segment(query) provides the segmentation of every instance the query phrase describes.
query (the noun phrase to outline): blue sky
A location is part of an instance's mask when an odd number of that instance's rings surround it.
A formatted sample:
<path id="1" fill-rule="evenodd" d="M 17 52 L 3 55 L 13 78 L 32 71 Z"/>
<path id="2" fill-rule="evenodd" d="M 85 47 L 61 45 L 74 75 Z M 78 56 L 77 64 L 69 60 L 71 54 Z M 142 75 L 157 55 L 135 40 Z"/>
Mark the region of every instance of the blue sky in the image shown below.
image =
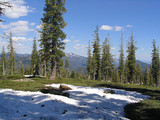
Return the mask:
<path id="1" fill-rule="evenodd" d="M 66 5 L 67 13 L 63 15 L 65 20 L 67 24 L 68 24 L 64 30 L 67 35 L 66 40 L 65 38 L 66 46 L 65 52 L 71 52 L 83 56 L 87 56 L 87 46 L 89 40 L 93 41 L 93 37 L 92 35 L 95 28 L 98 25 L 100 29 L 100 35 L 101 45 L 108 33 L 110 34 L 110 41 L 113 55 L 117 58 L 119 57 L 119 49 L 121 33 L 122 31 L 124 35 L 124 49 L 126 52 L 126 44 L 132 32 L 134 33 L 135 37 L 135 41 L 137 41 L 137 45 L 138 49 L 136 52 L 136 58 L 143 61 L 151 61 L 152 43 L 153 38 L 157 41 L 157 45 L 159 44 L 160 36 L 160 13 L 159 15 L 160 7 L 160 0 L 66 0 Z M 40 23 L 43 16 L 43 9 L 45 4 L 45 0 L 1 0 L 4 1 L 10 1 L 13 5 L 13 9 L 7 9 L 5 15 L 1 18 L 6 21 L 0 24 L 0 35 L 1 37 L 4 31 L 6 33 L 12 30 L 13 34 L 13 38 L 15 42 L 15 51 L 18 53 L 31 53 L 32 49 L 32 41 L 34 37 L 39 38 L 39 35 L 37 31 L 39 28 Z M 0 51 L 3 45 L 6 47 L 8 43 L 7 40 L 0 37 Z"/>

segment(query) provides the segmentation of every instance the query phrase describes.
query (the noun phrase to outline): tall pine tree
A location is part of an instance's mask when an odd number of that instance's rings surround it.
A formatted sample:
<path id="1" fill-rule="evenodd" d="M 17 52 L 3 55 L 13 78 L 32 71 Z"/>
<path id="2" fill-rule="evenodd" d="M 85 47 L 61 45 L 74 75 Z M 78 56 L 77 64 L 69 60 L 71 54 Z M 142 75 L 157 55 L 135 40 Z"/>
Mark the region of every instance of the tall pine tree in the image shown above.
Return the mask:
<path id="1" fill-rule="evenodd" d="M 136 76 L 136 83 L 138 84 L 142 84 L 143 80 L 143 73 L 140 62 L 137 63 Z"/>
<path id="2" fill-rule="evenodd" d="M 91 62 L 92 58 L 91 53 L 91 49 L 90 40 L 89 42 L 88 48 L 88 52 L 87 65 L 87 69 L 88 79 L 91 79 L 92 73 L 92 60 Z"/>
<path id="3" fill-rule="evenodd" d="M 133 33 L 132 34 L 128 42 L 127 49 L 128 47 L 127 52 L 128 53 L 127 60 L 127 69 L 128 75 L 127 73 L 128 77 L 127 75 L 128 79 L 127 77 L 129 83 L 135 83 L 136 81 L 136 60 L 135 51 L 137 50 L 137 46 L 136 48 L 135 43 Z"/>
<path id="4" fill-rule="evenodd" d="M 149 73 L 149 69 L 147 65 L 146 64 L 144 75 L 144 80 L 143 84 L 145 85 L 149 85 L 149 78 L 150 80 L 149 76 L 150 78 Z"/>
<path id="5" fill-rule="evenodd" d="M 123 83 L 124 81 L 124 73 L 125 67 L 124 60 L 124 56 L 123 43 L 123 33 L 121 33 L 121 43 L 119 53 L 120 51 L 119 63 L 118 72 L 119 70 L 120 82 Z"/>
<path id="6" fill-rule="evenodd" d="M 99 34 L 99 29 L 97 24 L 96 30 L 94 32 L 93 37 L 94 35 L 93 49 L 93 59 L 95 64 L 94 67 L 95 65 L 94 71 L 95 69 L 94 73 L 95 77 L 96 80 L 100 80 L 101 78 L 101 68 L 100 53 L 100 46 L 99 41 L 100 43 Z"/>
<path id="7" fill-rule="evenodd" d="M 22 62 L 20 62 L 20 74 L 23 75 L 24 75 L 24 66 Z"/>
<path id="8" fill-rule="evenodd" d="M 40 40 L 38 40 L 42 43 L 40 44 L 41 50 L 40 48 L 39 53 L 41 61 L 41 62 L 43 65 L 43 75 L 46 76 L 47 76 L 48 64 L 50 57 L 49 56 L 50 52 L 49 47 L 50 46 L 49 42 L 47 42 L 48 37 L 47 34 L 47 26 L 44 22 L 42 25 L 41 23 L 41 30 L 43 31 L 39 31 L 40 33 Z"/>
<path id="9" fill-rule="evenodd" d="M 62 75 L 63 68 L 64 62 L 63 64 L 63 59 L 60 59 L 57 64 L 57 73 L 58 77 L 61 77 Z"/>
<path id="10" fill-rule="evenodd" d="M 37 49 L 36 39 L 33 40 L 33 45 L 31 57 L 31 68 L 34 76 L 37 75 L 39 75 L 39 62 L 40 64 L 39 55 Z"/>
<path id="11" fill-rule="evenodd" d="M 160 68 L 159 57 L 159 52 L 156 46 L 156 42 L 157 41 L 153 40 L 153 44 L 152 57 L 152 73 L 153 81 L 155 85 L 155 86 L 159 86 L 159 77 L 160 73 L 159 75 L 160 70 L 159 66 Z"/>
<path id="12" fill-rule="evenodd" d="M 6 70 L 7 64 L 6 58 L 5 49 L 3 45 L 2 52 L 0 62 L 1 66 L 0 64 L 1 68 L 2 75 L 5 75 L 6 74 Z"/>
<path id="13" fill-rule="evenodd" d="M 9 41 L 8 48 L 9 54 L 9 58 L 7 62 L 7 68 L 8 74 L 12 74 L 12 75 L 16 73 L 17 73 L 16 66 L 15 57 L 15 53 L 13 43 L 13 38 L 12 40 L 13 35 L 12 37 L 12 32 L 10 32 L 8 37 L 6 34 L 6 36 Z"/>
<path id="14" fill-rule="evenodd" d="M 102 70 L 102 74 L 103 80 L 108 81 L 108 80 L 112 80 L 112 74 L 115 74 L 113 73 L 114 67 L 113 61 L 114 63 L 113 54 L 112 56 L 110 49 L 111 51 L 111 48 L 109 42 L 109 35 L 108 33 L 108 38 L 106 38 L 103 44 L 102 51 L 102 67 L 101 65 Z"/>
<path id="15" fill-rule="evenodd" d="M 65 43 L 62 41 L 66 38 L 66 34 L 61 30 L 66 26 L 66 23 L 64 21 L 63 15 L 66 11 L 65 6 L 64 8 L 65 2 L 65 0 L 48 0 L 44 1 L 46 2 L 44 10 L 45 12 L 43 15 L 42 21 L 43 23 L 43 28 L 41 32 L 41 40 L 40 38 L 41 46 L 41 51 L 43 55 L 45 51 L 47 53 L 45 53 L 46 55 L 44 56 L 48 56 L 50 60 L 51 64 L 51 72 L 50 79 L 53 80 L 56 78 L 57 66 L 57 64 L 58 60 L 64 56 L 63 50 L 64 48 Z M 47 43 L 47 49 L 46 47 L 45 43 Z M 45 38 L 44 40 L 44 36 L 48 36 Z"/>

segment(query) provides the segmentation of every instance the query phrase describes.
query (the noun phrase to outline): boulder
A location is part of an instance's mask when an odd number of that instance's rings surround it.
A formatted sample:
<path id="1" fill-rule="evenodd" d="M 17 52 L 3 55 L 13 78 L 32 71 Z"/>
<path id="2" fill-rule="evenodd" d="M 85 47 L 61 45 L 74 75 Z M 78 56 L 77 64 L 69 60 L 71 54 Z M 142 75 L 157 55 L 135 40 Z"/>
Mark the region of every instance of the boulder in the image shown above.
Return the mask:
<path id="1" fill-rule="evenodd" d="M 40 91 L 43 93 L 48 93 L 52 94 L 65 96 L 68 97 L 70 96 L 70 94 L 66 92 L 64 94 L 63 91 L 57 88 L 51 87 L 45 87 L 47 88 L 42 88 Z"/>
<path id="2" fill-rule="evenodd" d="M 42 88 L 40 91 L 43 93 L 47 93 L 59 95 L 62 93 L 61 90 L 57 89 L 59 88 L 56 88 L 52 87 L 54 88 L 50 87 L 45 87 L 47 88 Z"/>
<path id="3" fill-rule="evenodd" d="M 109 94 L 107 93 L 114 94 L 115 94 L 115 91 L 113 90 L 104 90 L 104 93 Z"/>
<path id="4" fill-rule="evenodd" d="M 62 91 L 69 90 L 73 90 L 71 88 L 65 85 L 62 85 L 62 83 L 59 87 L 60 90 Z"/>

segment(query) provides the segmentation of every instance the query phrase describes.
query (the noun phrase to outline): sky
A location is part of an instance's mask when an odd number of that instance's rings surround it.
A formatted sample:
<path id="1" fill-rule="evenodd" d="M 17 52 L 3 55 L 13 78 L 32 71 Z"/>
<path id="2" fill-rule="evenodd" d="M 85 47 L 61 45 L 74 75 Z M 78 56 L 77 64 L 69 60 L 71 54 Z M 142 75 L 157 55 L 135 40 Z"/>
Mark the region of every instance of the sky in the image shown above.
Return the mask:
<path id="1" fill-rule="evenodd" d="M 64 19 L 67 24 L 63 31 L 68 35 L 65 40 L 66 46 L 65 52 L 70 53 L 74 53 L 83 56 L 87 56 L 87 48 L 89 39 L 93 43 L 93 32 L 98 24 L 99 28 L 100 42 L 101 46 L 108 34 L 110 34 L 111 51 L 115 58 L 119 58 L 119 54 L 121 33 L 123 33 L 124 37 L 124 46 L 125 56 L 127 55 L 126 50 L 127 42 L 133 31 L 135 41 L 137 41 L 136 45 L 138 48 L 136 52 L 136 59 L 149 62 L 151 60 L 152 46 L 152 42 L 154 38 L 157 42 L 157 46 L 159 45 L 160 35 L 160 13 L 159 15 L 160 7 L 160 0 L 66 0 L 65 6 L 68 12 L 64 14 Z M 43 9 L 45 5 L 45 0 L 0 0 L 3 1 L 10 1 L 13 7 L 12 9 L 6 9 L 5 16 L 0 17 L 6 22 L 0 23 L 0 52 L 4 44 L 6 50 L 7 52 L 8 39 L 2 38 L 3 34 L 12 31 L 13 35 L 14 44 L 16 53 L 25 54 L 23 53 L 31 54 L 33 41 L 34 38 L 39 39 L 39 33 L 36 31 L 40 30 L 41 19 L 44 13 Z"/>

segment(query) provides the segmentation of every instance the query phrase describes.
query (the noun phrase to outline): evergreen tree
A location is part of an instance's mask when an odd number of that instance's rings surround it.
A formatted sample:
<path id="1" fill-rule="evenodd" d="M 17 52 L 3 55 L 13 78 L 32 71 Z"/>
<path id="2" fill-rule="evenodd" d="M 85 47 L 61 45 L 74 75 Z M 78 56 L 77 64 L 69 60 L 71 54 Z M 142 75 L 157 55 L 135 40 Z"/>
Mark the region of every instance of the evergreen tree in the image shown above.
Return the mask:
<path id="1" fill-rule="evenodd" d="M 31 74 L 30 67 L 26 67 L 24 71 L 25 76 L 26 75 L 30 75 Z"/>
<path id="2" fill-rule="evenodd" d="M 137 50 L 137 46 L 136 48 L 135 43 L 133 33 L 132 34 L 128 42 L 127 48 L 128 48 L 127 52 L 128 54 L 127 59 L 127 63 L 128 77 L 128 82 L 131 83 L 135 83 L 136 77 L 136 60 L 135 51 Z"/>
<path id="3" fill-rule="evenodd" d="M 80 78 L 83 79 L 85 78 L 83 70 L 83 68 L 80 73 Z"/>
<path id="4" fill-rule="evenodd" d="M 149 79 L 150 79 L 148 66 L 146 64 L 144 75 L 144 80 L 143 84 L 145 85 L 149 85 Z"/>
<path id="5" fill-rule="evenodd" d="M 96 75 L 97 67 L 97 63 L 95 59 L 96 59 L 95 56 L 95 55 L 94 53 L 91 59 L 91 71 L 92 79 L 95 80 L 96 80 Z"/>
<path id="6" fill-rule="evenodd" d="M 124 78 L 124 83 L 128 83 L 128 68 L 127 67 L 128 61 L 126 57 L 125 67 L 124 74 L 125 80 Z"/>
<path id="7" fill-rule="evenodd" d="M 6 73 L 7 62 L 6 59 L 5 49 L 3 45 L 3 47 L 1 57 L 0 63 L 1 65 L 1 70 L 3 71 L 1 71 L 4 76 Z"/>
<path id="8" fill-rule="evenodd" d="M 74 70 L 72 70 L 70 77 L 73 78 L 77 77 L 76 76 L 76 74 Z"/>
<path id="9" fill-rule="evenodd" d="M 16 66 L 15 57 L 15 53 L 14 49 L 12 36 L 12 32 L 10 32 L 8 37 L 6 34 L 6 37 L 9 41 L 8 47 L 9 53 L 9 58 L 7 62 L 7 68 L 8 74 L 12 74 L 12 75 L 16 73 L 17 73 Z"/>
<path id="10" fill-rule="evenodd" d="M 58 61 L 60 57 L 64 56 L 63 50 L 64 48 L 65 43 L 62 41 L 66 38 L 66 34 L 61 30 L 66 26 L 66 23 L 64 21 L 63 15 L 66 11 L 65 6 L 64 8 L 65 2 L 65 0 L 46 0 L 45 8 L 44 9 L 45 13 L 43 14 L 42 23 L 44 24 L 42 24 L 41 39 L 40 38 L 41 45 L 40 43 L 41 48 L 41 52 L 43 55 L 45 51 L 45 56 L 49 56 L 48 57 L 51 63 L 51 72 L 50 79 L 53 80 L 56 78 L 57 66 L 57 61 Z"/>
<path id="11" fill-rule="evenodd" d="M 137 64 L 136 77 L 136 83 L 138 84 L 142 84 L 143 80 L 143 72 L 139 61 Z"/>
<path id="12" fill-rule="evenodd" d="M 152 57 L 152 73 L 153 81 L 155 85 L 155 86 L 159 86 L 159 73 L 160 71 L 159 66 L 160 68 L 159 59 L 159 54 L 158 50 L 156 46 L 156 42 L 157 41 L 153 40 L 153 44 Z"/>
<path id="13" fill-rule="evenodd" d="M 44 22 L 42 25 L 41 23 L 41 27 L 42 31 L 38 31 L 41 33 L 40 36 L 40 40 L 38 40 L 42 43 L 40 44 L 41 50 L 40 48 L 39 53 L 41 60 L 41 61 L 43 65 L 43 75 L 46 76 L 47 76 L 48 64 L 50 57 L 49 56 L 50 52 L 49 47 L 50 46 L 48 41 L 47 43 L 48 36 L 47 35 L 47 26 Z"/>
<path id="14" fill-rule="evenodd" d="M 124 72 L 125 68 L 124 61 L 124 56 L 123 43 L 123 33 L 121 33 L 121 43 L 119 53 L 120 51 L 119 63 L 119 67 L 118 67 L 120 79 L 120 82 L 123 83 L 125 78 L 124 77 Z"/>
<path id="15" fill-rule="evenodd" d="M 149 86 L 154 86 L 153 78 L 152 73 L 152 65 L 150 65 L 149 70 Z"/>
<path id="16" fill-rule="evenodd" d="M 65 67 L 66 77 L 69 77 L 69 61 L 68 56 L 66 56 L 65 63 Z"/>
<path id="17" fill-rule="evenodd" d="M 108 80 L 107 81 L 113 79 L 112 78 L 112 77 L 114 66 L 113 62 L 114 62 L 113 56 L 110 51 L 111 49 L 109 42 L 109 36 L 108 34 L 108 38 L 106 38 L 103 44 L 102 51 L 103 51 L 102 54 L 102 67 L 101 65 L 103 80 L 106 80 L 104 81 Z"/>
<path id="18" fill-rule="evenodd" d="M 90 42 L 89 40 L 88 52 L 87 65 L 87 69 L 88 79 L 91 79 L 92 73 L 92 63 L 91 59 L 92 61 L 91 50 Z"/>
<path id="19" fill-rule="evenodd" d="M 99 34 L 99 29 L 97 25 L 95 32 L 94 30 L 94 36 L 93 34 L 94 38 L 93 47 L 93 52 L 94 60 L 93 58 L 95 65 L 94 66 L 96 67 L 93 69 L 97 71 L 94 71 L 95 78 L 96 80 L 100 80 L 101 78 L 101 66 L 100 62 L 101 64 L 100 57 L 100 48 L 99 41 L 100 43 Z"/>
<path id="20" fill-rule="evenodd" d="M 24 75 L 24 66 L 22 62 L 20 62 L 20 74 Z"/>
<path id="21" fill-rule="evenodd" d="M 113 73 L 113 82 L 120 83 L 120 81 L 119 72 L 117 68 Z"/>
<path id="22" fill-rule="evenodd" d="M 31 68 L 33 72 L 32 74 L 35 76 L 35 75 L 39 75 L 39 63 L 40 59 L 39 61 L 39 55 L 37 50 L 36 39 L 33 40 L 33 45 L 31 57 Z"/>
<path id="23" fill-rule="evenodd" d="M 60 78 L 62 76 L 63 66 L 63 61 L 64 60 L 60 59 L 57 64 L 57 74 Z"/>

